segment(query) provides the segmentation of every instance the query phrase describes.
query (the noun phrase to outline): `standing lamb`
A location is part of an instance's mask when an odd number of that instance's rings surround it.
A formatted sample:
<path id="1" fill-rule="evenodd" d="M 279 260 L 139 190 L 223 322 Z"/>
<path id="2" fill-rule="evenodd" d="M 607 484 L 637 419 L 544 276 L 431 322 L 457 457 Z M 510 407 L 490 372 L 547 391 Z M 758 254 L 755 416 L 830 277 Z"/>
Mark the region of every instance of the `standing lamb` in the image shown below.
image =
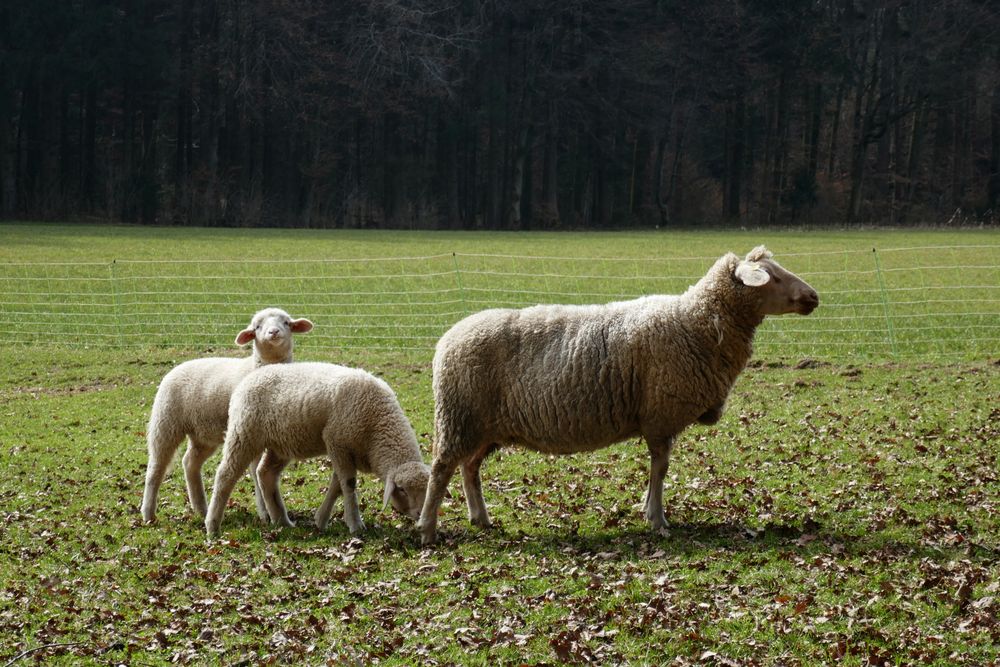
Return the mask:
<path id="1" fill-rule="evenodd" d="M 263 368 L 247 377 L 235 390 L 229 405 L 230 419 L 205 524 L 209 537 L 218 534 L 224 509 L 234 486 L 249 464 L 267 450 L 257 470 L 264 503 L 273 523 L 292 526 L 280 494 L 279 477 L 289 461 L 327 455 L 334 467 L 325 501 L 315 514 L 317 526 L 324 528 L 337 496 L 344 495 L 344 520 L 353 535 L 364 529 L 356 497 L 356 472 L 373 472 L 385 483 L 383 503 L 416 520 L 425 496 L 429 468 L 422 460 L 414 431 L 388 384 L 363 370 L 324 363 L 300 363 Z"/>
<path id="2" fill-rule="evenodd" d="M 651 459 L 644 514 L 654 530 L 663 534 L 667 524 L 662 505 L 663 480 L 676 436 L 692 422 L 712 424 L 720 418 L 729 391 L 751 355 L 754 332 L 765 316 L 796 312 L 806 316 L 819 305 L 816 290 L 780 266 L 762 245 L 741 260 L 731 252 L 718 259 L 705 276 L 682 295 L 649 296 L 629 301 L 587 306 L 537 306 L 518 310 L 493 308 L 468 317 L 453 326 L 438 342 L 433 363 L 433 387 L 435 402 L 435 444 L 427 495 L 418 524 L 424 545 L 435 542 L 438 512 L 450 478 L 460 465 L 471 523 L 485 528 L 491 524 L 482 493 L 480 470 L 483 460 L 500 445 L 515 444 L 553 455 L 597 450 L 636 435 L 645 438 Z"/>
<path id="3" fill-rule="evenodd" d="M 154 521 L 158 491 L 181 441 L 187 436 L 189 443 L 183 459 L 188 496 L 193 510 L 203 517 L 208 509 L 201 472 L 205 460 L 222 444 L 225 435 L 230 397 L 240 381 L 253 371 L 265 365 L 291 362 L 293 345 L 292 334 L 309 332 L 314 326 L 308 319 L 292 319 L 286 311 L 276 308 L 267 308 L 255 314 L 247 328 L 239 332 L 235 342 L 241 346 L 253 341 L 253 355 L 243 358 L 204 358 L 184 362 L 168 372 L 161 382 L 155 397 L 147 430 L 148 461 L 142 510 L 144 521 Z M 258 488 L 258 512 L 263 520 L 268 518 Z"/>

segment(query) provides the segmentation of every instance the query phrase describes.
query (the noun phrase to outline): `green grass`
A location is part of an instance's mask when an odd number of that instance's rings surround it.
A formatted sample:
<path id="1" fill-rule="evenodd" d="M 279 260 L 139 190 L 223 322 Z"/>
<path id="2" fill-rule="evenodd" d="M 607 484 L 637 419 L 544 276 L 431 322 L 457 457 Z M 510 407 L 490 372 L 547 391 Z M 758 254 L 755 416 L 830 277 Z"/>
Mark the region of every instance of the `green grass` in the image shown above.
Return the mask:
<path id="1" fill-rule="evenodd" d="M 423 551 L 410 525 L 380 508 L 381 490 L 371 477 L 361 479 L 361 509 L 370 530 L 356 541 L 338 519 L 322 534 L 309 524 L 328 478 L 321 461 L 304 462 L 286 472 L 283 488 L 297 527 L 281 531 L 257 525 L 249 481 L 242 481 L 224 518 L 222 540 L 206 545 L 202 524 L 187 510 L 181 471 L 175 469 L 162 489 L 158 525 L 142 525 L 138 512 L 146 460 L 144 430 L 156 383 L 174 363 L 206 353 L 231 353 L 235 330 L 249 314 L 233 308 L 233 320 L 210 342 L 103 345 L 68 331 L 51 339 L 14 340 L 0 369 L 0 665 L 35 648 L 16 664 L 553 664 L 574 661 L 608 664 L 996 664 L 1000 607 L 1000 466 L 1000 353 L 962 345 L 974 329 L 940 337 L 927 357 L 817 342 L 805 351 L 815 362 L 794 368 L 803 355 L 770 339 L 798 335 L 777 328 L 760 331 L 756 358 L 738 381 L 722 421 L 712 427 L 692 427 L 678 440 L 665 493 L 672 533 L 666 538 L 650 535 L 639 510 L 648 460 L 643 444 L 632 441 L 589 455 L 555 458 L 505 449 L 484 465 L 485 496 L 498 528 L 485 532 L 469 526 L 457 477 L 441 518 L 441 545 Z M 998 236 L 987 232 L 737 233 L 520 235 L 234 231 L 9 225 L 0 227 L 0 262 L 107 262 L 114 258 L 177 259 L 392 257 L 458 253 L 575 257 L 709 257 L 766 241 L 791 270 L 807 274 L 823 295 L 826 280 L 849 280 L 847 258 L 879 248 L 996 245 Z M 298 358 L 362 365 L 394 386 L 429 458 L 432 409 L 428 348 L 383 349 L 360 330 L 356 345 L 319 337 L 333 321 L 301 309 L 318 327 L 297 346 Z M 882 254 L 887 286 L 946 287 L 945 277 L 973 285 L 969 272 L 926 268 L 905 280 L 901 257 L 920 266 L 995 265 L 977 280 L 996 292 L 995 251 L 947 250 Z M 701 270 L 699 260 L 663 271 L 673 276 Z M 470 273 L 465 289 L 488 285 L 486 273 Z M 804 253 L 840 253 L 828 275 L 825 256 Z M 521 261 L 514 273 L 545 273 Z M 996 319 L 996 304 L 978 304 Z M 785 318 L 801 328 L 812 318 Z M 814 317 L 837 299 L 826 298 Z"/>

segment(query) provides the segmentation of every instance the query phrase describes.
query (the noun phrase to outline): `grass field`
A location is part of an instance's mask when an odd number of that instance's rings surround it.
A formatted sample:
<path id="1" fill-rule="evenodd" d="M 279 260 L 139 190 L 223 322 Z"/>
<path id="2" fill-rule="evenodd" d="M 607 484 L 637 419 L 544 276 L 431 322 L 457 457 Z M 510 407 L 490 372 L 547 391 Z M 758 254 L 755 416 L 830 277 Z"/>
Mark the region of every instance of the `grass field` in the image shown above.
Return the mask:
<path id="1" fill-rule="evenodd" d="M 0 312 L 8 337 L 0 372 L 0 664 L 559 664 L 563 663 L 773 665 L 1000 664 L 1000 376 L 997 231 L 506 234 L 215 230 L 0 224 Z M 287 470 L 283 487 L 296 528 L 279 531 L 256 523 L 250 481 L 242 481 L 224 518 L 222 540 L 207 545 L 202 524 L 187 510 L 182 475 L 176 468 L 163 486 L 157 525 L 142 525 L 138 512 L 146 460 L 144 425 L 158 381 L 171 366 L 193 356 L 234 354 L 232 339 L 258 305 L 273 304 L 317 321 L 316 331 L 297 340 L 297 358 L 365 366 L 393 385 L 429 459 L 432 409 L 429 364 L 434 337 L 463 313 L 494 303 L 683 290 L 725 249 L 743 253 L 761 241 L 820 291 L 821 307 L 811 318 L 785 317 L 760 329 L 755 358 L 735 386 L 724 418 L 713 427 L 692 427 L 679 438 L 664 496 L 672 531 L 667 538 L 650 535 L 639 509 L 649 458 L 635 440 L 593 454 L 559 458 L 506 449 L 484 464 L 484 491 L 497 527 L 485 532 L 469 526 L 457 477 L 441 518 L 442 544 L 424 551 L 410 525 L 382 509 L 378 481 L 363 476 L 359 492 L 368 532 L 352 540 L 341 520 L 322 533 L 309 524 L 329 475 L 319 460 Z"/>

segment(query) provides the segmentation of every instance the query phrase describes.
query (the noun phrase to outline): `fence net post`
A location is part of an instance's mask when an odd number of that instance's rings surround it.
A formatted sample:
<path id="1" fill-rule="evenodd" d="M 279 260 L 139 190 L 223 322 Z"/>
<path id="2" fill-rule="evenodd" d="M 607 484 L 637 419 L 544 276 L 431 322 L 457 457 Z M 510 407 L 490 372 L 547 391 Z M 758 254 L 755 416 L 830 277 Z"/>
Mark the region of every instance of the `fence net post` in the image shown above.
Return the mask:
<path id="1" fill-rule="evenodd" d="M 459 295 L 461 305 L 463 314 L 468 314 L 468 306 L 460 269 L 457 258 L 457 253 L 452 252 L 453 263 Z"/>
<path id="2" fill-rule="evenodd" d="M 880 291 L 883 308 L 891 351 L 894 358 L 899 357 L 895 334 L 889 308 L 888 295 L 883 273 L 879 257 L 876 249 L 874 246 L 872 249 Z"/>
<path id="3" fill-rule="evenodd" d="M 118 347 L 124 350 L 125 346 L 123 334 L 122 313 L 122 308 L 117 286 L 116 265 L 116 260 L 112 260 L 108 267 L 112 294 L 113 311 L 115 320 L 117 336 Z"/>

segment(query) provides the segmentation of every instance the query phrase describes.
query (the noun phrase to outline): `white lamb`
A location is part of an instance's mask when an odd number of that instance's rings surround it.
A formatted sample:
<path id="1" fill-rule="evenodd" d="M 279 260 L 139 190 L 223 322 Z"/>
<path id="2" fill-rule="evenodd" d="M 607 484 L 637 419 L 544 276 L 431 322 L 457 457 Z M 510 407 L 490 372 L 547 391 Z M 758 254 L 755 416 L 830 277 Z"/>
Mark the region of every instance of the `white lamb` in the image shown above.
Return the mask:
<path id="1" fill-rule="evenodd" d="M 247 328 L 239 332 L 235 342 L 241 346 L 253 341 L 252 355 L 244 358 L 205 358 L 188 361 L 178 365 L 164 376 L 156 393 L 147 430 L 148 462 L 142 508 L 144 521 L 154 521 L 158 491 L 181 441 L 188 436 L 188 447 L 183 459 L 188 496 L 192 507 L 199 516 L 204 516 L 208 507 L 201 472 L 204 462 L 223 442 L 227 423 L 229 400 L 238 383 L 253 371 L 269 364 L 285 364 L 292 361 L 293 333 L 306 333 L 314 327 L 308 319 L 292 319 L 286 311 L 276 308 L 267 308 L 255 314 Z M 267 515 L 257 488 L 258 514 L 265 520 Z"/>
<path id="2" fill-rule="evenodd" d="M 654 530 L 663 534 L 667 524 L 662 504 L 663 480 L 676 436 L 691 423 L 714 423 L 720 419 L 728 393 L 751 355 L 754 332 L 765 316 L 796 312 L 806 316 L 819 305 L 816 290 L 776 263 L 762 245 L 741 260 L 730 252 L 719 259 L 698 283 L 679 296 L 650 296 L 624 302 L 586 306 L 537 306 L 519 310 L 497 309 L 480 312 L 457 323 L 438 342 L 433 363 L 433 387 L 435 402 L 435 438 L 430 480 L 418 527 L 425 545 L 435 542 L 438 512 L 450 478 L 460 465 L 471 523 L 483 527 L 491 525 L 481 488 L 480 469 L 483 460 L 499 445 L 518 444 L 544 453 L 563 454 L 596 450 L 637 435 L 645 439 L 651 460 L 644 514 Z"/>
<path id="3" fill-rule="evenodd" d="M 209 537 L 218 534 L 223 512 L 234 486 L 249 464 L 267 450 L 257 470 L 263 501 L 273 523 L 292 526 L 280 494 L 279 480 L 282 469 L 291 461 L 326 455 L 334 467 L 325 501 L 315 514 L 317 526 L 324 528 L 337 496 L 344 495 L 344 520 L 353 535 L 364 529 L 356 497 L 356 472 L 372 472 L 385 482 L 383 504 L 391 503 L 397 511 L 416 520 L 425 495 L 429 468 L 422 460 L 414 431 L 388 384 L 363 370 L 324 363 L 298 363 L 264 368 L 247 377 L 234 391 L 229 407 L 230 419 L 205 524 Z"/>

